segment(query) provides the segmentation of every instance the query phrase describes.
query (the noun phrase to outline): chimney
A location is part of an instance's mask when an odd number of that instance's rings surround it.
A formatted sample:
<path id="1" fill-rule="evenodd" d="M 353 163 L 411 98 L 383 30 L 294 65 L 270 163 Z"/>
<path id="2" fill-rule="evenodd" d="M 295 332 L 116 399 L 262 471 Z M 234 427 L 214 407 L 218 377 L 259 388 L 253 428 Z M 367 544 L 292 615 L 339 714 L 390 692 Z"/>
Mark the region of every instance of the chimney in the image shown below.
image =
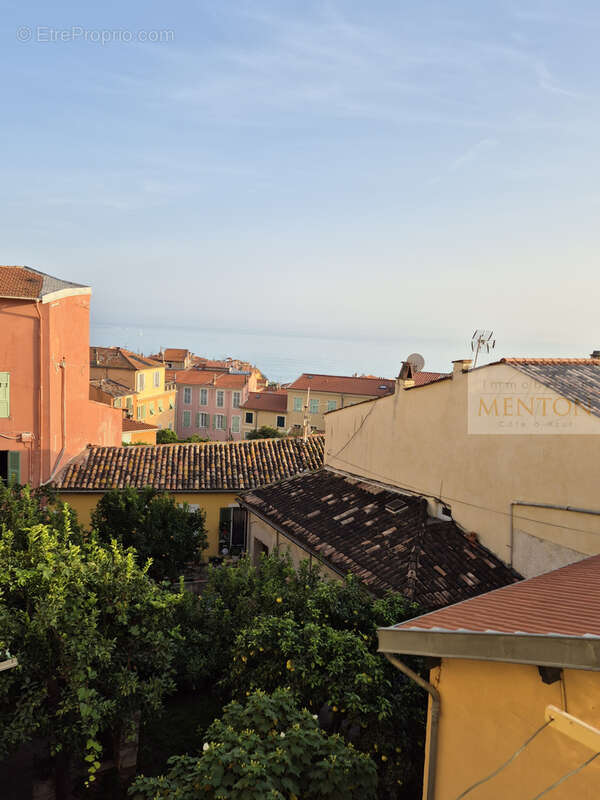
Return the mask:
<path id="1" fill-rule="evenodd" d="M 453 367 L 453 376 L 467 372 L 468 372 L 470 367 L 473 362 L 473 359 L 460 359 L 452 361 Z"/>
<path id="2" fill-rule="evenodd" d="M 410 388 L 416 384 L 413 378 L 413 367 L 409 362 L 403 361 L 401 369 L 396 381 L 397 389 L 404 388 L 402 389 Z"/>
<path id="3" fill-rule="evenodd" d="M 600 350 L 595 350 L 590 354 L 590 358 L 595 359 L 600 359 Z"/>

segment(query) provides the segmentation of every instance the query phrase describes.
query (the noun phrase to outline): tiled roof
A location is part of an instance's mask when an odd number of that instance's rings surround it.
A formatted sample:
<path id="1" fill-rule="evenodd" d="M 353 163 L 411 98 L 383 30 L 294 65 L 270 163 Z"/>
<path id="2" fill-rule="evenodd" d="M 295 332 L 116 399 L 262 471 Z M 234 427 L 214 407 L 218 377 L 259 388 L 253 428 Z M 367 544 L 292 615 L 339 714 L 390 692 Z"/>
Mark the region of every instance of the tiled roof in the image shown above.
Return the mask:
<path id="1" fill-rule="evenodd" d="M 93 379 L 90 379 L 90 385 L 98 389 L 115 398 L 130 395 L 136 394 L 135 390 L 110 378 L 105 378 Z"/>
<path id="2" fill-rule="evenodd" d="M 413 379 L 415 383 L 415 386 L 422 386 L 439 380 L 447 377 L 447 375 L 443 373 L 431 372 L 427 372 L 417 372 L 413 373 Z"/>
<path id="3" fill-rule="evenodd" d="M 90 447 L 83 458 L 78 457 L 67 465 L 57 480 L 57 488 L 64 490 L 102 490 L 132 486 L 140 488 L 149 485 L 159 489 L 175 491 L 199 491 L 244 490 L 288 478 L 300 472 L 318 469 L 323 465 L 323 436 L 314 435 L 304 441 L 300 438 L 287 438 L 229 442 L 215 442 L 192 444 L 159 445 L 140 448 L 118 447 Z"/>
<path id="4" fill-rule="evenodd" d="M 31 299 L 38 300 L 55 292 L 67 290 L 85 290 L 90 291 L 88 286 L 62 280 L 26 266 L 0 266 L 0 297 L 6 297 L 20 299 Z"/>
<path id="5" fill-rule="evenodd" d="M 185 349 L 175 348 L 168 348 L 163 351 L 164 361 L 184 361 L 189 354 L 189 350 Z"/>
<path id="6" fill-rule="evenodd" d="M 469 632 L 555 635 L 600 637 L 600 554 L 553 571 L 413 619 L 395 626 L 400 629 L 445 631 L 450 632 L 465 631 Z"/>
<path id="7" fill-rule="evenodd" d="M 141 421 L 127 418 L 123 418 L 122 423 L 122 430 L 125 432 L 145 430 L 159 430 L 158 426 L 145 423 Z"/>
<path id="8" fill-rule="evenodd" d="M 341 573 L 355 573 L 374 595 L 394 591 L 402 593 L 425 608 L 437 608 L 503 586 L 518 579 L 517 575 L 484 547 L 467 539 L 453 523 L 428 518 L 426 500 L 417 496 L 404 495 L 376 484 L 323 469 L 313 474 L 299 476 L 273 486 L 253 490 L 242 495 L 240 502 L 275 528 L 322 559 L 329 566 Z"/>
<path id="9" fill-rule="evenodd" d="M 153 359 L 132 352 L 120 347 L 90 347 L 90 367 L 117 368 L 133 370 L 140 370 L 152 368 L 160 368 L 164 366 Z"/>
<path id="10" fill-rule="evenodd" d="M 506 363 L 564 397 L 581 405 L 595 415 L 600 416 L 600 359 L 596 358 L 575 359 L 559 358 L 552 359 L 532 358 L 503 358 L 499 363 Z"/>
<path id="11" fill-rule="evenodd" d="M 395 380 L 380 378 L 326 375 L 310 373 L 304 373 L 288 386 L 289 390 L 298 390 L 305 391 L 310 387 L 311 391 L 336 393 L 356 395 L 362 395 L 374 397 L 385 396 L 393 393 L 395 388 Z"/>
<path id="12" fill-rule="evenodd" d="M 266 391 L 260 392 L 249 392 L 248 399 L 240 408 L 255 410 L 262 410 L 278 412 L 286 412 L 287 408 L 287 392 L 284 390 L 273 392 Z"/>
<path id="13" fill-rule="evenodd" d="M 248 379 L 246 375 L 217 372 L 212 372 L 193 369 L 188 370 L 175 370 L 177 386 L 192 385 L 214 385 L 219 388 L 242 389 L 246 384 Z"/>

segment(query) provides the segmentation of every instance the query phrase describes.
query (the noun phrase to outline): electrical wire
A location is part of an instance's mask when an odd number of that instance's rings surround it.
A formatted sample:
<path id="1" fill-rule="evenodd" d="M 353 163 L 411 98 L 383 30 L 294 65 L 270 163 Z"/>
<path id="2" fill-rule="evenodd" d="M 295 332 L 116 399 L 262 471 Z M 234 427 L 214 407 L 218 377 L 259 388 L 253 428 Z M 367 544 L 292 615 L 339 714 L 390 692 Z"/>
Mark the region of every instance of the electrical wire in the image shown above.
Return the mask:
<path id="1" fill-rule="evenodd" d="M 533 800 L 537 800 L 551 791 L 572 776 L 580 772 L 600 755 L 599 751 L 579 766 L 564 775 L 559 779 L 534 797 Z"/>
<path id="2" fill-rule="evenodd" d="M 547 721 L 534 732 L 507 760 L 491 773 L 482 779 L 473 784 L 461 793 L 455 800 L 461 800 L 469 794 L 476 788 L 490 780 L 496 776 L 519 756 L 525 749 L 551 722 Z"/>

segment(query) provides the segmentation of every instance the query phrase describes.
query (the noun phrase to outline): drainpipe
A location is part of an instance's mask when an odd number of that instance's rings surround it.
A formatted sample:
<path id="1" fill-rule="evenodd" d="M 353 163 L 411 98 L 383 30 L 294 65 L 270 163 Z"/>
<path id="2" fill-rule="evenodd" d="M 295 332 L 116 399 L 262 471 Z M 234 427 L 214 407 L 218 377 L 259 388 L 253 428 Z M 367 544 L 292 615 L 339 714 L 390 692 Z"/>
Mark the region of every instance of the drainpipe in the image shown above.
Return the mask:
<path id="1" fill-rule="evenodd" d="M 431 706 L 429 740 L 429 755 L 427 769 L 427 789 L 424 800 L 434 800 L 435 794 L 435 785 L 440 711 L 441 698 L 437 689 L 402 662 L 391 654 L 384 653 L 385 656 L 392 665 L 404 673 L 412 680 L 429 693 L 432 702 Z"/>
<path id="2" fill-rule="evenodd" d="M 567 505 L 562 505 L 523 501 L 510 501 L 510 566 L 513 566 L 514 538 L 514 515 L 513 510 L 515 506 L 521 506 L 545 509 L 566 511 L 591 515 L 600 516 L 600 510 L 583 508 Z M 539 524 L 544 524 L 541 520 Z"/>
<path id="3" fill-rule="evenodd" d="M 58 455 L 52 472 L 46 483 L 51 483 L 55 476 L 59 468 L 63 456 L 66 449 L 66 362 L 63 356 L 63 358 L 58 365 L 62 370 L 61 380 L 62 394 L 62 417 L 61 421 L 62 437 L 62 448 Z"/>
<path id="4" fill-rule="evenodd" d="M 39 381 L 38 404 L 38 423 L 39 427 L 38 434 L 39 462 L 38 485 L 41 485 L 43 481 L 43 386 L 43 324 L 41 314 L 39 307 L 40 303 L 39 300 L 35 302 L 35 307 L 38 317 L 39 322 L 38 333 L 39 357 Z M 32 445 L 30 458 L 33 454 L 33 443 Z"/>

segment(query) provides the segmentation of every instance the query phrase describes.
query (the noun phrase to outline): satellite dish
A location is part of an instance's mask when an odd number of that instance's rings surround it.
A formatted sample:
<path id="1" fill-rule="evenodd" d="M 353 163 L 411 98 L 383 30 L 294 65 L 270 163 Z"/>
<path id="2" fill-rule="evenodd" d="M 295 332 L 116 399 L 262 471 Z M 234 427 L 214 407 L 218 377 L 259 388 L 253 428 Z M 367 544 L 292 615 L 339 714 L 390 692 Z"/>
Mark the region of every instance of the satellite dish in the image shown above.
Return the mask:
<path id="1" fill-rule="evenodd" d="M 414 372 L 421 372 L 425 364 L 425 361 L 422 355 L 418 353 L 413 353 L 407 357 L 406 362 L 410 364 Z"/>

